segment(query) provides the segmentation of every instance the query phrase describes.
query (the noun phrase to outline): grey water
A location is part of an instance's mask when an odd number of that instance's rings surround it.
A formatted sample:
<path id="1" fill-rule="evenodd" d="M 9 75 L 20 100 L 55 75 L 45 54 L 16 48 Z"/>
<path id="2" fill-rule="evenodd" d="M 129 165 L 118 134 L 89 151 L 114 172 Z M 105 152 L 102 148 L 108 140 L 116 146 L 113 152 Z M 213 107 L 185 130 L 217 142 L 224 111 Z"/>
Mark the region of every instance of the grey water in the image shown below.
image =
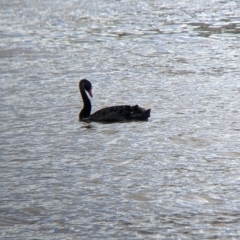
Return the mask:
<path id="1" fill-rule="evenodd" d="M 240 234 L 240 2 L 236 0 L 137 0 L 72 0 L 66 1 L 54 0 L 0 0 L 0 117 L 1 121 L 0 128 L 0 239 L 240 239 Z M 138 104 L 143 107 L 152 109 L 149 121 L 111 124 L 91 123 L 90 129 L 86 123 L 77 121 L 82 104 L 77 82 L 85 77 L 92 82 L 94 95 L 92 99 L 93 111 L 108 106 L 123 104 Z"/>

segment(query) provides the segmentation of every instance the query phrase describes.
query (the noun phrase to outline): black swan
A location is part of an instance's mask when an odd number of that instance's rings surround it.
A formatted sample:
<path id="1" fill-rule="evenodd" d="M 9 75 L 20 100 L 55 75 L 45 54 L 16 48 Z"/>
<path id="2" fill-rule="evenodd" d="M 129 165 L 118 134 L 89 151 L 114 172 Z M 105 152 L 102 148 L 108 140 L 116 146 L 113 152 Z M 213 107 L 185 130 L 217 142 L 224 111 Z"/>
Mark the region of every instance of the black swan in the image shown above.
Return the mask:
<path id="1" fill-rule="evenodd" d="M 83 108 L 79 114 L 79 120 L 84 121 L 94 121 L 109 122 L 126 121 L 135 120 L 139 120 L 141 121 L 146 120 L 150 117 L 150 113 L 151 109 L 146 110 L 142 108 L 137 105 L 134 106 L 126 105 L 107 107 L 99 110 L 92 114 L 91 113 L 91 103 L 86 93 L 86 90 L 91 97 L 92 97 L 92 87 L 91 82 L 86 79 L 82 79 L 79 83 L 79 87 L 80 91 L 83 101 Z"/>

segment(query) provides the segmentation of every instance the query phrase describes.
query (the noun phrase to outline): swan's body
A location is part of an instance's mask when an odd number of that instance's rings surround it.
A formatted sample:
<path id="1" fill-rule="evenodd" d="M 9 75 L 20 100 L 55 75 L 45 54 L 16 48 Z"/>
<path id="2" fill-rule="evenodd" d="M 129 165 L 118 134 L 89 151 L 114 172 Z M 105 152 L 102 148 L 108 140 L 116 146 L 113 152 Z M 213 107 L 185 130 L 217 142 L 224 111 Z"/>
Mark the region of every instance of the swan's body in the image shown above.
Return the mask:
<path id="1" fill-rule="evenodd" d="M 91 113 L 91 103 L 86 93 L 86 90 L 92 98 L 92 90 L 91 92 L 92 87 L 91 83 L 87 80 L 86 79 L 82 79 L 79 83 L 79 87 L 80 91 L 83 101 L 84 106 L 79 115 L 79 120 L 86 121 L 92 121 L 113 122 L 121 121 L 140 120 L 146 120 L 150 117 L 150 113 L 151 109 L 146 110 L 142 108 L 137 105 L 133 106 L 127 105 L 117 106 L 107 107 L 99 110 L 92 114 Z"/>

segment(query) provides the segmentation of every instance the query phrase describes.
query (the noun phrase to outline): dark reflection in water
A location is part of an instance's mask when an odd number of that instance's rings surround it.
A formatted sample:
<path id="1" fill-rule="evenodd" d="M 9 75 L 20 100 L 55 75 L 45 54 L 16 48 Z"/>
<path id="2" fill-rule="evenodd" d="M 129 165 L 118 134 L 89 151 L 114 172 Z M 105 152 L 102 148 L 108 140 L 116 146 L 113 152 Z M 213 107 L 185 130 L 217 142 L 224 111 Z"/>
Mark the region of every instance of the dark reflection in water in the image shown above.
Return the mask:
<path id="1" fill-rule="evenodd" d="M 134 1 L 10 1 L 1 0 L 0 5 L 1 35 L 0 46 L 1 122 L 0 129 L 1 133 L 0 232 L 1 239 L 187 239 L 238 239 L 240 215 L 239 187 L 240 181 L 240 113 L 239 52 L 240 6 L 238 1 Z M 78 122 L 78 114 L 82 106 L 77 82 L 82 78 L 88 78 L 93 84 L 94 97 L 92 101 L 94 111 L 105 106 L 123 104 L 139 104 L 153 110 L 149 122 L 139 122 L 108 124 L 91 123 L 90 129 L 85 123 Z"/>

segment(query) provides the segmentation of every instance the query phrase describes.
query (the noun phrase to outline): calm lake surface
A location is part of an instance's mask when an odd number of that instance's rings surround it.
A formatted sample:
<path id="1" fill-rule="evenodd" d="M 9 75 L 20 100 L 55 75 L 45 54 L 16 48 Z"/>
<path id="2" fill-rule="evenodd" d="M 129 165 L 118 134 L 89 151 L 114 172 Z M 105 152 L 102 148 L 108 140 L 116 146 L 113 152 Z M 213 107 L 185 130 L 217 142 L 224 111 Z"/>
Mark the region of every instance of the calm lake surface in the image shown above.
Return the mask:
<path id="1" fill-rule="evenodd" d="M 0 0 L 0 109 L 1 113 L 0 166 L 1 175 L 0 186 L 0 239 L 199 239 L 240 239 L 240 2 L 236 0 L 148 0 L 111 0 L 71 0 L 67 1 L 53 0 Z M 91 128 L 86 128 L 87 124 L 77 120 L 82 104 L 77 82 L 83 78 L 89 79 L 93 85 L 93 112 L 103 107 L 122 104 L 138 104 L 143 107 L 152 109 L 151 118 L 146 122 L 117 123 L 111 124 L 91 123 Z"/>

